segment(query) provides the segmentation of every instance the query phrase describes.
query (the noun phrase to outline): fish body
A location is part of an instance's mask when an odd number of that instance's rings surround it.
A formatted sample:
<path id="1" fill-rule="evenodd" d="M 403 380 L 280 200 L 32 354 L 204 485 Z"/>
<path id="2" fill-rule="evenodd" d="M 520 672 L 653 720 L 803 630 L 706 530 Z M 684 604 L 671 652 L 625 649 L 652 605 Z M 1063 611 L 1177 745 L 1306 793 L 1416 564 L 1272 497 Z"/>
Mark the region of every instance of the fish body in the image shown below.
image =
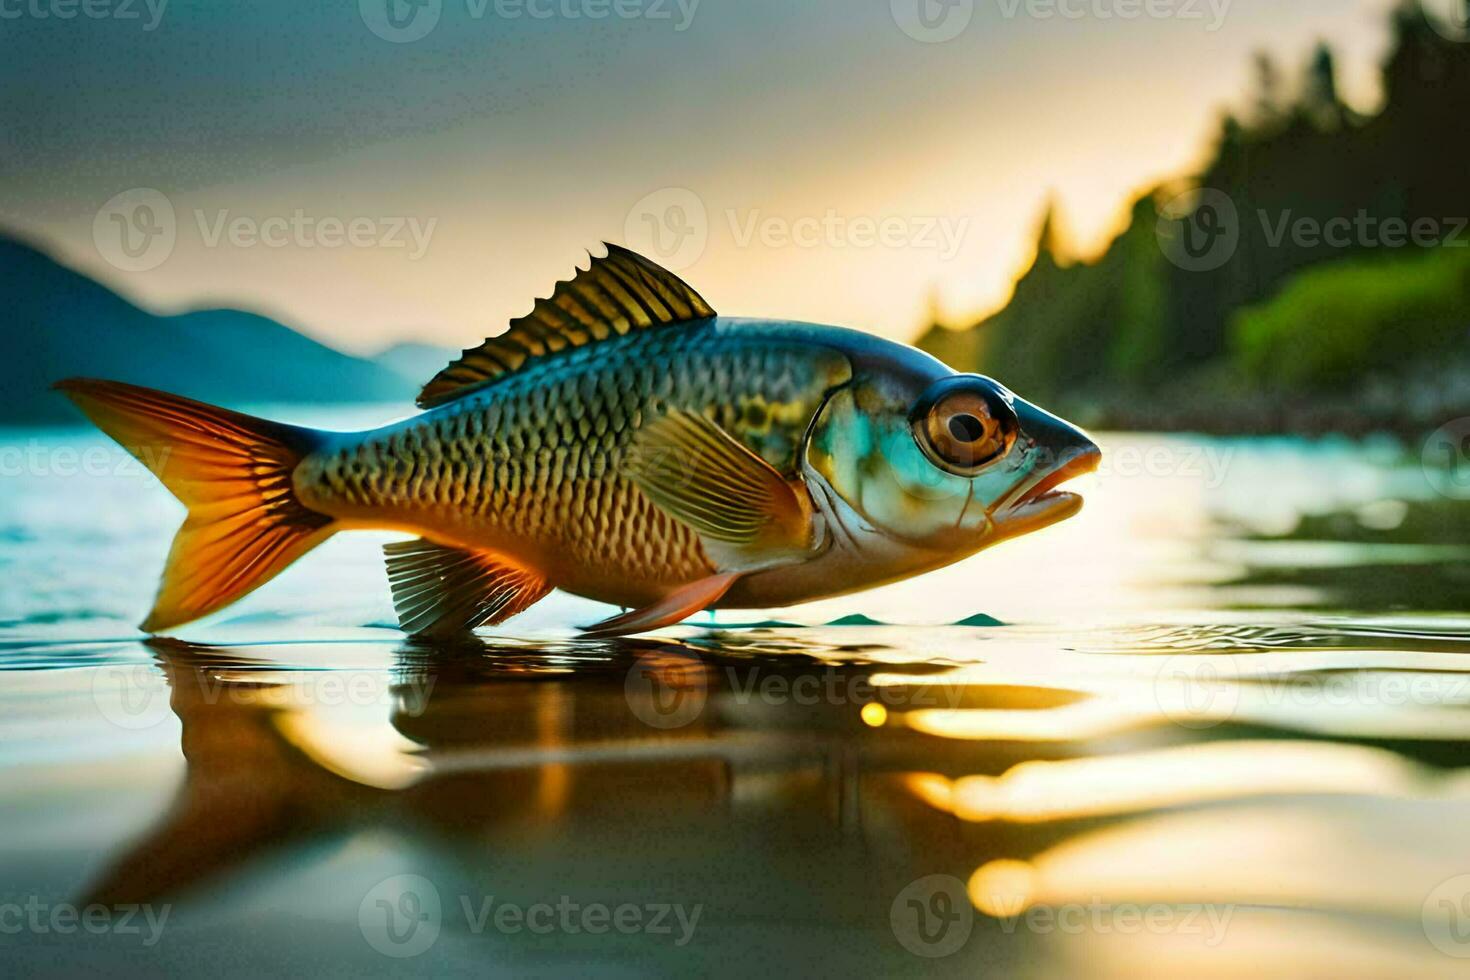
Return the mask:
<path id="1" fill-rule="evenodd" d="M 596 628 L 605 635 L 651 629 L 708 606 L 782 606 L 889 582 L 951 563 L 998 541 L 1075 514 L 1078 498 L 1050 491 L 1063 479 L 1096 466 L 1098 452 L 1084 434 L 986 379 L 958 373 L 915 349 L 840 327 L 719 316 L 685 283 L 634 253 L 614 247 L 501 335 L 468 352 L 425 387 L 419 415 L 364 433 L 328 433 L 282 426 L 132 386 L 81 380 L 60 385 L 95 421 L 148 464 L 189 507 L 147 629 L 165 629 L 207 613 L 252 590 L 333 532 L 390 528 L 418 539 L 388 548 L 389 572 L 401 623 L 412 632 L 443 634 L 504 620 L 555 588 L 634 609 Z"/>
<path id="2" fill-rule="evenodd" d="M 385 524 L 470 548 L 493 549 L 541 571 L 565 591 L 624 606 L 645 606 L 672 589 L 720 571 L 693 529 L 653 504 L 624 470 L 644 424 L 675 410 L 704 416 L 787 479 L 798 480 L 804 436 L 827 394 L 850 379 L 851 370 L 840 346 L 849 331 L 794 324 L 712 318 L 686 329 L 629 333 L 528 366 L 487 389 L 378 430 L 342 436 L 305 459 L 294 474 L 297 496 L 310 509 L 371 528 Z"/>

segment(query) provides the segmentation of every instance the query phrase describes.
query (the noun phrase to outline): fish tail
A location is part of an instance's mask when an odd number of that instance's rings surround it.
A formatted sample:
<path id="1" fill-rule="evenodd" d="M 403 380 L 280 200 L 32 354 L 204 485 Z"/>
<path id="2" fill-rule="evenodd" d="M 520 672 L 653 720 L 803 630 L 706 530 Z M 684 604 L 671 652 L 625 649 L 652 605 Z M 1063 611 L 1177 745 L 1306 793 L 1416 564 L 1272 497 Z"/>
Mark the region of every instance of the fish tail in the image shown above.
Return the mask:
<path id="1" fill-rule="evenodd" d="M 189 509 L 172 545 L 154 607 L 139 628 L 155 633 L 198 619 L 231 603 L 258 588 L 333 533 L 332 517 L 307 509 L 297 498 L 291 477 L 299 461 L 322 442 L 322 433 L 249 416 L 158 391 L 118 382 L 79 378 L 60 381 L 54 387 L 63 392 L 103 431 L 139 460 Z"/>

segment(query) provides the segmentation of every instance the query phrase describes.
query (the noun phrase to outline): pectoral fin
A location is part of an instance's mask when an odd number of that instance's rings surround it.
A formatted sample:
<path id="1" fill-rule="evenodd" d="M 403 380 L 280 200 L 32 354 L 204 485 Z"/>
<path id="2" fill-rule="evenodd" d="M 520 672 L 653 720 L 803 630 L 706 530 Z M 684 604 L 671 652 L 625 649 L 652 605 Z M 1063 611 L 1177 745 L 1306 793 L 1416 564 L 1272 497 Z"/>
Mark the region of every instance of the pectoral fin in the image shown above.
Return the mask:
<path id="1" fill-rule="evenodd" d="M 676 410 L 643 426 L 623 470 L 660 509 L 696 530 L 709 543 L 728 546 L 722 550 L 745 571 L 769 563 L 773 558 L 805 552 L 812 538 L 810 506 L 776 470 L 712 422 L 698 415 Z"/>
<path id="2" fill-rule="evenodd" d="M 646 607 L 621 614 L 585 628 L 584 635 L 590 638 L 604 638 L 628 635 L 649 631 L 674 624 L 718 601 L 740 576 L 740 572 L 727 572 L 708 577 L 684 586 L 658 602 Z"/>
<path id="3" fill-rule="evenodd" d="M 499 623 L 521 612 L 546 595 L 552 589 L 542 576 L 494 553 L 453 548 L 421 539 L 384 546 L 394 603 L 403 630 L 414 635 L 443 637 L 465 632 L 481 625 Z"/>

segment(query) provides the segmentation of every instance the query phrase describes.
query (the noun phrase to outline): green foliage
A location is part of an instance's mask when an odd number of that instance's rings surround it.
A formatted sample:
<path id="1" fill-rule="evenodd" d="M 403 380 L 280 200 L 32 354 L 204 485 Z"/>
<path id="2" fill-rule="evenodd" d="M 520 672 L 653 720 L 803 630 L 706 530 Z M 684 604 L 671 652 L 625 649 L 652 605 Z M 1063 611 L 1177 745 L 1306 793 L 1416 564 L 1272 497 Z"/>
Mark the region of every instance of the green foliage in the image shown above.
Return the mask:
<path id="1" fill-rule="evenodd" d="M 1365 258 L 1316 267 L 1297 276 L 1273 299 L 1239 311 L 1232 319 L 1230 332 L 1233 360 L 1248 376 L 1284 386 L 1306 388 L 1339 385 L 1365 373 L 1389 371 L 1464 346 L 1470 334 L 1470 247 L 1447 248 L 1389 259 Z"/>
<path id="2" fill-rule="evenodd" d="M 1381 229 L 1390 220 L 1410 226 L 1431 218 L 1445 230 L 1470 213 L 1470 46 L 1448 40 L 1410 2 L 1390 12 L 1393 45 L 1383 67 L 1384 107 L 1369 118 L 1341 103 L 1331 50 L 1319 46 L 1295 88 L 1268 58 L 1257 59 L 1258 93 L 1243 117 L 1225 116 L 1211 157 L 1198 172 L 1135 201 L 1129 225 L 1096 261 L 1067 264 L 1049 246 L 1053 215 L 1043 225 L 1034 266 L 1018 282 L 1008 307 L 964 332 L 932 332 L 920 342 L 960 369 L 991 373 L 1020 392 L 1072 410 L 1111 411 L 1110 405 L 1130 405 L 1136 419 L 1168 416 L 1166 401 L 1181 391 L 1198 393 L 1194 424 L 1201 418 L 1216 424 L 1199 392 L 1201 379 L 1210 378 L 1223 407 L 1262 402 L 1262 387 L 1276 387 L 1265 400 L 1297 406 L 1268 418 L 1236 414 L 1235 425 L 1290 425 L 1302 398 L 1321 400 L 1320 388 L 1371 375 L 1412 399 L 1424 387 L 1417 360 L 1450 353 L 1441 363 L 1470 359 L 1463 280 L 1456 278 L 1455 256 L 1388 248 L 1377 235 L 1354 235 L 1344 242 L 1284 230 L 1323 227 L 1345 220 Z M 1219 265 L 1203 270 L 1172 264 L 1158 240 L 1159 206 L 1190 187 L 1209 188 L 1231 200 L 1238 215 L 1238 239 Z"/>
<path id="3" fill-rule="evenodd" d="M 1113 376 L 1127 383 L 1146 384 L 1159 380 L 1166 374 L 1171 361 L 1169 346 L 1169 306 L 1164 256 L 1158 245 L 1154 229 L 1155 219 L 1151 199 L 1144 198 L 1135 204 L 1132 222 L 1128 230 L 1113 246 L 1109 255 L 1116 251 L 1120 288 L 1116 339 L 1109 352 L 1108 366 Z"/>

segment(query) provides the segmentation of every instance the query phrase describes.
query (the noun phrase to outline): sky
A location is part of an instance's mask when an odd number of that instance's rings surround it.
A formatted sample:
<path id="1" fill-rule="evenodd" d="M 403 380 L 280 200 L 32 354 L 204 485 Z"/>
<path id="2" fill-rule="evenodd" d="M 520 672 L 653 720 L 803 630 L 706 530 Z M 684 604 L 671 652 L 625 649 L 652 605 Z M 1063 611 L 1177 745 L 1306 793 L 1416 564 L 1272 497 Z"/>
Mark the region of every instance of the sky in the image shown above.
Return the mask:
<path id="1" fill-rule="evenodd" d="M 464 347 L 500 330 L 607 240 L 623 242 L 676 269 L 723 314 L 834 322 L 908 340 L 924 325 L 932 296 L 947 320 L 965 322 L 999 305 L 1032 253 L 1035 227 L 1048 198 L 1058 202 L 1069 239 L 1083 253 L 1105 242 L 1131 195 L 1157 179 L 1186 173 L 1201 160 L 1226 108 L 1242 104 L 1251 87 L 1253 51 L 1268 50 L 1294 78 L 1319 39 L 1335 47 L 1347 100 L 1370 110 L 1387 39 L 1384 0 L 418 0 L 268 0 L 242 5 L 196 0 L 0 0 L 0 226 L 43 243 L 63 260 L 160 313 L 224 304 L 259 310 L 343 349 L 369 353 L 401 339 Z"/>

